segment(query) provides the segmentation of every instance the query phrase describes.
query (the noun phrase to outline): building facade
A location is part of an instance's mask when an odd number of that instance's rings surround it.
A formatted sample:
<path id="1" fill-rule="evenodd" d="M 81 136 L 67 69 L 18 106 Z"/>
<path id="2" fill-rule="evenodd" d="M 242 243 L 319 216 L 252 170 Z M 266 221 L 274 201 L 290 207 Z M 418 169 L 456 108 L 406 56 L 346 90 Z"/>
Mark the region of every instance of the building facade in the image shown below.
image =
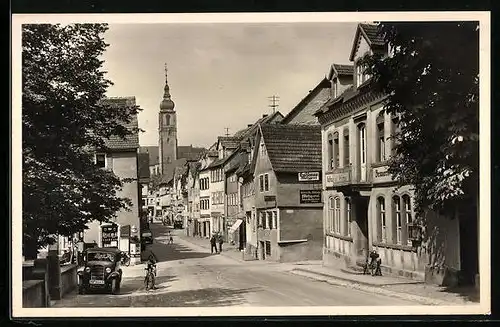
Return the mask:
<path id="1" fill-rule="evenodd" d="M 376 25 L 358 24 L 350 59 L 353 63 L 352 85 L 339 94 L 332 90 L 332 99 L 316 113 L 322 126 L 323 178 L 324 217 L 325 239 L 323 258 L 325 264 L 352 267 L 360 266 L 367 258 L 369 251 L 374 250 L 378 252 L 385 272 L 422 280 L 428 275 L 429 268 L 438 265 L 449 271 L 459 270 L 458 222 L 443 218 L 437 219 L 428 219 L 427 230 L 430 235 L 439 230 L 441 234 L 423 240 L 424 227 L 415 221 L 415 216 L 411 186 L 398 186 L 388 172 L 388 161 L 394 150 L 394 142 L 391 136 L 398 131 L 398 117 L 389 115 L 384 109 L 384 95 L 372 90 L 369 77 L 364 73 L 359 61 L 366 53 L 388 55 L 387 48 L 381 38 L 376 34 Z M 341 89 L 339 72 L 335 71 L 331 74 L 332 88 Z M 445 237 L 447 243 L 438 259 L 432 253 L 437 246 L 442 245 Z M 442 273 L 441 280 L 447 273 Z"/>
<path id="2" fill-rule="evenodd" d="M 115 175 L 121 179 L 129 179 L 124 183 L 122 188 L 117 195 L 120 197 L 125 197 L 131 199 L 131 205 L 129 210 L 122 210 L 117 213 L 117 217 L 113 220 L 107 223 L 91 222 L 83 234 L 83 242 L 89 244 L 96 244 L 100 247 L 114 247 L 130 254 L 132 259 L 131 262 L 135 263 L 140 261 L 140 250 L 132 240 L 135 236 L 140 241 L 140 222 L 141 198 L 138 174 L 138 154 L 139 142 L 137 129 L 139 124 L 136 115 L 127 126 L 133 133 L 122 139 L 116 135 L 105 141 L 105 148 L 98 150 L 95 154 L 95 163 L 100 167 L 112 171 Z M 108 98 L 103 101 L 113 106 L 136 106 L 135 97 L 119 97 L 117 98 Z"/>
<path id="3" fill-rule="evenodd" d="M 251 168 L 254 176 L 255 198 L 255 206 L 257 218 L 257 233 L 256 238 L 258 259 L 285 262 L 320 259 L 322 255 L 323 234 L 322 219 L 321 182 L 319 178 L 321 167 L 321 134 L 319 126 L 295 125 L 262 125 L 256 139 Z M 317 175 L 316 180 L 302 182 L 299 177 L 303 173 Z"/>
<path id="4" fill-rule="evenodd" d="M 167 78 L 167 70 L 165 66 L 165 82 L 163 99 L 160 105 L 159 120 L 158 124 L 159 128 L 159 159 L 160 173 L 164 174 L 166 171 L 166 166 L 177 160 L 177 116 L 174 109 L 175 105 L 173 101 L 171 100 L 170 91 Z"/>

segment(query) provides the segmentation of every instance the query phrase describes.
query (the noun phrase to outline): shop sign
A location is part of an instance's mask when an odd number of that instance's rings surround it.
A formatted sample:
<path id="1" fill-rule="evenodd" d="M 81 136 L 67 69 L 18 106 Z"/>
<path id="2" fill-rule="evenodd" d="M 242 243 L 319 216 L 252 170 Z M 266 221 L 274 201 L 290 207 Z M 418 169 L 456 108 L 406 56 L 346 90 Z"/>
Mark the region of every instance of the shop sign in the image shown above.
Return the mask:
<path id="1" fill-rule="evenodd" d="M 118 226 L 115 224 L 111 224 L 113 225 L 108 225 L 102 226 L 102 241 L 103 247 L 114 247 L 118 246 Z"/>
<path id="2" fill-rule="evenodd" d="M 381 167 L 376 167 L 372 168 L 372 175 L 373 181 L 374 183 L 381 182 L 388 182 L 392 181 L 392 179 L 391 175 L 388 170 L 388 166 L 383 166 Z"/>
<path id="3" fill-rule="evenodd" d="M 314 204 L 321 203 L 321 195 L 322 191 L 320 190 L 300 190 L 300 203 L 303 204 Z"/>
<path id="4" fill-rule="evenodd" d="M 342 172 L 328 173 L 325 175 L 326 181 L 325 186 L 327 187 L 331 187 L 337 184 L 346 183 L 350 182 L 350 175 L 349 171 L 345 172 Z"/>
<path id="5" fill-rule="evenodd" d="M 312 181 L 319 181 L 320 179 L 320 173 L 317 171 L 313 172 L 299 172 L 298 175 L 298 180 L 299 182 Z"/>

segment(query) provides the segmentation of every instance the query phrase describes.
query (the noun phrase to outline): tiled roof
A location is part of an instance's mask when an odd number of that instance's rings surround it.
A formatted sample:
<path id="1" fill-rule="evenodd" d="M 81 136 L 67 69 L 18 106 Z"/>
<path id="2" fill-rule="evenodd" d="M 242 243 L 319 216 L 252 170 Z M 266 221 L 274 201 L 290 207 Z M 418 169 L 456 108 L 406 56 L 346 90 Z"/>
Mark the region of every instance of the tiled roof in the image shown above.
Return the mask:
<path id="1" fill-rule="evenodd" d="M 307 95 L 285 116 L 281 122 L 283 124 L 304 124 L 313 125 L 318 124 L 317 119 L 313 114 L 328 100 L 330 93 L 329 89 L 330 85 L 329 81 L 324 77 L 315 87 L 313 90 L 309 91 Z"/>
<path id="2" fill-rule="evenodd" d="M 274 170 L 280 172 L 296 172 L 316 170 L 321 170 L 321 127 L 308 125 L 278 125 L 270 124 L 261 126 L 262 134 L 268 155 Z"/>
<path id="3" fill-rule="evenodd" d="M 379 26 L 374 24 L 366 24 L 362 23 L 358 25 L 362 31 L 366 36 L 371 44 L 373 45 L 377 45 L 381 46 L 385 44 L 383 37 L 378 33 L 379 31 Z"/>
<path id="4" fill-rule="evenodd" d="M 209 165 L 208 165 L 206 169 L 209 169 L 214 168 L 220 166 L 225 163 L 228 158 L 227 156 L 226 158 L 218 159 L 214 161 Z"/>
<path id="5" fill-rule="evenodd" d="M 152 166 L 159 164 L 159 147 L 157 146 L 140 146 L 139 151 L 139 153 L 148 153 L 149 155 L 149 165 Z"/>
<path id="6" fill-rule="evenodd" d="M 123 138 L 118 136 L 113 135 L 109 139 L 105 140 L 105 146 L 112 150 L 118 150 L 135 149 L 139 148 L 139 144 L 138 125 L 137 115 L 134 115 L 129 123 L 122 124 L 133 133 L 128 135 Z M 127 107 L 136 105 L 135 97 L 114 97 L 112 98 L 106 98 L 102 100 L 102 103 L 108 106 L 115 107 Z"/>
<path id="7" fill-rule="evenodd" d="M 165 167 L 165 171 L 162 175 L 161 178 L 161 184 L 167 184 L 172 181 L 176 172 L 178 167 L 182 167 L 186 164 L 187 160 L 184 158 L 180 159 L 178 159 L 171 163 L 166 165 Z"/>
<path id="8" fill-rule="evenodd" d="M 148 153 L 139 153 L 138 156 L 138 175 L 139 179 L 148 179 L 150 178 L 149 161 L 149 157 Z"/>
<path id="9" fill-rule="evenodd" d="M 334 64 L 333 65 L 333 66 L 336 71 L 338 75 L 353 75 L 354 73 L 354 66 L 352 65 Z"/>
<path id="10" fill-rule="evenodd" d="M 247 153 L 242 151 L 238 151 L 235 155 L 230 158 L 226 164 L 225 170 L 226 172 L 230 172 L 236 170 L 240 167 L 244 166 L 247 161 Z"/>
<path id="11" fill-rule="evenodd" d="M 230 136 L 220 136 L 219 135 L 218 140 L 222 145 L 223 146 L 230 149 L 234 149 L 238 147 L 239 143 L 239 139 L 238 137 Z"/>
<path id="12" fill-rule="evenodd" d="M 204 148 L 197 147 L 193 147 L 192 145 L 188 146 L 178 146 L 177 151 L 178 160 L 179 159 L 184 158 L 189 161 L 197 161 L 200 157 L 203 152 L 207 150 Z"/>
<path id="13" fill-rule="evenodd" d="M 252 125 L 242 130 L 241 130 L 234 134 L 234 137 L 238 137 L 241 140 L 254 134 L 257 129 L 259 124 L 266 124 L 271 123 L 274 121 L 275 123 L 279 123 L 284 117 L 279 111 L 277 111 L 271 115 L 267 115 L 260 118 Z"/>

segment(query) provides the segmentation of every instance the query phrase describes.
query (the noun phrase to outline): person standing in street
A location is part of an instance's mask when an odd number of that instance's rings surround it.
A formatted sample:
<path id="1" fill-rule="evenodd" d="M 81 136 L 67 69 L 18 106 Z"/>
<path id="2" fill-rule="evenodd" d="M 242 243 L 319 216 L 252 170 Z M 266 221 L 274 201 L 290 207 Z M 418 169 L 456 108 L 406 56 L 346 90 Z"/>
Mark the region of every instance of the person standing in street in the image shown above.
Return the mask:
<path id="1" fill-rule="evenodd" d="M 217 238 L 219 245 L 219 253 L 223 252 L 222 251 L 222 249 L 223 239 L 222 234 L 219 233 Z"/>
<path id="2" fill-rule="evenodd" d="M 171 233 L 171 231 L 168 232 L 169 239 L 168 244 L 173 244 L 173 237 Z"/>
<path id="3" fill-rule="evenodd" d="M 218 253 L 216 243 L 217 242 L 215 234 L 210 238 L 211 252 L 213 255 L 215 249 L 215 253 Z"/>

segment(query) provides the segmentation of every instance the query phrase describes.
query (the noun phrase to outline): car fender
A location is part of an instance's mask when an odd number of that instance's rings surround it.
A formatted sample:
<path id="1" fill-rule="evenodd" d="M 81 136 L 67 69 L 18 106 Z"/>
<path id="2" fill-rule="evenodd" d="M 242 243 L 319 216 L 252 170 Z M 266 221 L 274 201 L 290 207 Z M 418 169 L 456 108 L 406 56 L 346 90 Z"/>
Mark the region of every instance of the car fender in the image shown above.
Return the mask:
<path id="1" fill-rule="evenodd" d="M 112 272 L 108 275 L 107 280 L 115 279 L 120 277 L 120 273 L 116 271 Z"/>

